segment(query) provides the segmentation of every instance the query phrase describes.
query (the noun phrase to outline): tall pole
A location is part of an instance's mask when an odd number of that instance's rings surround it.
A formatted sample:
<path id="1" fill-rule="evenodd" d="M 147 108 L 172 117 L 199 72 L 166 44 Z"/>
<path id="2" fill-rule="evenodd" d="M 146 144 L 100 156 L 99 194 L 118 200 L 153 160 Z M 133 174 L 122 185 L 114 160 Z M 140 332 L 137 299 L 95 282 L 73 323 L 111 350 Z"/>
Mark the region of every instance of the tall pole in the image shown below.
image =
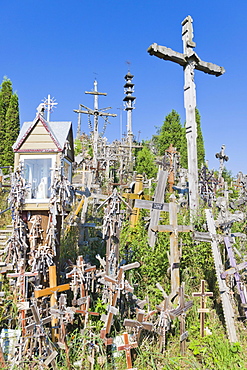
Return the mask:
<path id="1" fill-rule="evenodd" d="M 95 91 L 94 98 L 94 121 L 93 140 L 93 167 L 96 168 L 97 166 L 97 154 L 98 136 L 98 97 L 97 82 L 95 79 L 94 84 L 94 93 Z"/>
<path id="2" fill-rule="evenodd" d="M 124 86 L 126 96 L 123 100 L 125 103 L 125 109 L 127 112 L 127 140 L 129 147 L 129 159 L 130 165 L 132 162 L 132 150 L 133 142 L 132 121 L 132 110 L 134 109 L 133 105 L 136 98 L 131 94 L 134 92 L 134 84 L 132 80 L 134 76 L 129 72 L 128 72 L 125 77 L 126 82 Z"/>

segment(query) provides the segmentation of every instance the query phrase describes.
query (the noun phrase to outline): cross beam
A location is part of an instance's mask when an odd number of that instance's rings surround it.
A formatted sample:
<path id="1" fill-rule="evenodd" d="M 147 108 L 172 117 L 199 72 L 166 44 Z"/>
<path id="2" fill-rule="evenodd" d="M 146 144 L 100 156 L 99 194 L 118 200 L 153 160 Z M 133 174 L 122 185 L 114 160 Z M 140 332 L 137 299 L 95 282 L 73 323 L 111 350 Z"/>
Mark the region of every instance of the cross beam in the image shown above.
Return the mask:
<path id="1" fill-rule="evenodd" d="M 147 50 L 149 54 L 165 60 L 169 60 L 182 66 L 184 70 L 184 103 L 186 114 L 186 132 L 188 156 L 188 163 L 189 197 L 191 216 L 195 215 L 198 208 L 198 174 L 197 151 L 197 127 L 195 114 L 196 102 L 196 93 L 194 79 L 194 69 L 199 70 L 211 75 L 220 76 L 225 72 L 224 68 L 212 63 L 202 61 L 193 49 L 196 45 L 193 39 L 193 33 L 192 20 L 191 16 L 187 16 L 182 23 L 183 53 L 176 52 L 169 48 L 153 43 Z"/>

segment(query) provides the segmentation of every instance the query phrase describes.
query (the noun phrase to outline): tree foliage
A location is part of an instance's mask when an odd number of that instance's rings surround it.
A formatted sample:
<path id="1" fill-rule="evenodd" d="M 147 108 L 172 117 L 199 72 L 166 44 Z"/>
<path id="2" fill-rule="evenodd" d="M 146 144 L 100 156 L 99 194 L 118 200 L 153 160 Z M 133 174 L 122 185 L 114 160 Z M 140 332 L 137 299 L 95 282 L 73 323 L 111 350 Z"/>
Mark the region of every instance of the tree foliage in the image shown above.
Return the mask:
<path id="1" fill-rule="evenodd" d="M 151 151 L 149 147 L 145 144 L 144 145 L 142 149 L 138 151 L 136 159 L 135 171 L 136 169 L 137 173 L 141 174 L 145 173 L 148 179 L 155 177 L 157 175 L 157 171 L 158 169 L 154 162 L 155 160 L 155 156 Z"/>
<path id="2" fill-rule="evenodd" d="M 196 114 L 197 132 L 197 150 L 198 166 L 199 170 L 205 162 L 205 152 L 203 136 L 201 128 L 201 117 L 198 109 L 196 108 L 195 112 Z"/>
<path id="3" fill-rule="evenodd" d="M 164 155 L 165 151 L 171 143 L 175 147 L 180 154 L 180 163 L 183 168 L 188 168 L 187 147 L 186 130 L 185 125 L 183 128 L 180 122 L 180 117 L 178 113 L 173 109 L 165 118 L 164 123 L 153 138 L 157 148 L 160 155 Z M 198 169 L 205 163 L 205 153 L 204 142 L 201 127 L 201 119 L 200 114 L 198 109 L 196 108 L 195 112 L 196 116 L 197 132 L 197 147 Z"/>
<path id="4" fill-rule="evenodd" d="M 165 120 L 163 124 L 159 130 L 158 128 L 157 135 L 154 136 L 154 140 L 156 144 L 158 151 L 159 155 L 163 155 L 165 154 L 165 150 L 169 148 L 170 144 L 171 144 L 179 151 L 180 151 L 181 145 L 182 127 L 179 114 L 174 110 L 172 110 L 165 118 Z"/>
<path id="5" fill-rule="evenodd" d="M 16 140 L 20 129 L 18 97 L 16 93 L 13 93 L 12 82 L 7 78 L 5 76 L 0 89 L 0 151 L 1 155 L 0 158 L 0 166 L 8 166 L 13 165 L 14 156 L 12 146 Z"/>

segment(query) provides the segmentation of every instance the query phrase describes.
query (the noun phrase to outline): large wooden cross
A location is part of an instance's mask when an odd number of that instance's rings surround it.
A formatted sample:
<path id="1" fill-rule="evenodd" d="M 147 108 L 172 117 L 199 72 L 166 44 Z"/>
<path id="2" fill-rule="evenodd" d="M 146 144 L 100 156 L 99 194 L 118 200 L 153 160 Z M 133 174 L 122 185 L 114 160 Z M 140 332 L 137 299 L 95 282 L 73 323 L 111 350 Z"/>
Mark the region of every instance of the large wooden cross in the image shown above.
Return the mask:
<path id="1" fill-rule="evenodd" d="M 171 61 L 177 63 L 183 67 L 184 71 L 184 103 L 186 114 L 186 132 L 188 156 L 188 172 L 190 201 L 190 208 L 192 215 L 195 214 L 198 207 L 198 175 L 197 152 L 197 128 L 195 115 L 196 101 L 196 95 L 194 79 L 194 70 L 196 69 L 212 75 L 219 76 L 225 72 L 224 68 L 211 63 L 202 61 L 193 50 L 196 45 L 193 39 L 193 33 L 192 20 L 191 16 L 187 16 L 182 23 L 183 53 L 176 52 L 169 48 L 153 43 L 147 50 L 150 55 L 154 55 L 162 59 Z"/>
<path id="2" fill-rule="evenodd" d="M 171 277 L 171 293 L 176 293 L 180 285 L 179 267 L 180 261 L 180 255 L 178 245 L 178 232 L 187 232 L 192 231 L 192 225 L 178 225 L 177 220 L 177 214 L 178 210 L 177 207 L 176 198 L 174 194 L 170 195 L 169 212 L 169 219 L 170 225 L 158 225 L 153 227 L 153 231 L 164 232 L 170 232 L 170 255 Z"/>

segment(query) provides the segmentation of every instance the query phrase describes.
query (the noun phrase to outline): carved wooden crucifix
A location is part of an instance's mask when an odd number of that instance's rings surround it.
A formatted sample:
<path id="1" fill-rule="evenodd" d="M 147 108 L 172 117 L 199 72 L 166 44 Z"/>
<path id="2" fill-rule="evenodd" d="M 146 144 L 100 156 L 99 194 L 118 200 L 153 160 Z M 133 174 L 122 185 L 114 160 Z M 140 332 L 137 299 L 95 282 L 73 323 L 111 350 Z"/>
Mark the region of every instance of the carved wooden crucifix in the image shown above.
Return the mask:
<path id="1" fill-rule="evenodd" d="M 173 189 L 175 174 L 175 166 L 176 154 L 178 154 L 175 147 L 174 148 L 172 144 L 170 144 L 169 148 L 164 151 L 168 154 L 169 160 L 169 174 L 168 178 L 169 188 L 169 192 L 172 193 Z"/>
<path id="2" fill-rule="evenodd" d="M 193 30 L 192 23 L 193 21 L 191 16 L 187 16 L 182 23 L 183 53 L 176 52 L 169 48 L 153 43 L 147 50 L 150 55 L 154 55 L 162 59 L 171 61 L 180 64 L 184 70 L 184 103 L 186 114 L 186 132 L 188 156 L 188 171 L 190 203 L 190 208 L 192 215 L 195 214 L 198 207 L 198 175 L 197 152 L 197 127 L 195 115 L 196 101 L 196 95 L 194 79 L 194 70 L 196 69 L 212 75 L 219 76 L 225 72 L 224 68 L 211 63 L 202 61 L 194 51 L 196 45 L 193 39 Z"/>
<path id="3" fill-rule="evenodd" d="M 204 329 L 205 317 L 205 313 L 208 313 L 209 311 L 210 310 L 206 308 L 206 297 L 212 297 L 214 293 L 210 292 L 205 292 L 205 280 L 201 280 L 201 291 L 192 293 L 192 296 L 195 297 L 201 297 L 201 305 L 200 309 L 198 309 L 199 314 L 200 312 L 200 333 L 201 337 L 204 337 Z"/>

